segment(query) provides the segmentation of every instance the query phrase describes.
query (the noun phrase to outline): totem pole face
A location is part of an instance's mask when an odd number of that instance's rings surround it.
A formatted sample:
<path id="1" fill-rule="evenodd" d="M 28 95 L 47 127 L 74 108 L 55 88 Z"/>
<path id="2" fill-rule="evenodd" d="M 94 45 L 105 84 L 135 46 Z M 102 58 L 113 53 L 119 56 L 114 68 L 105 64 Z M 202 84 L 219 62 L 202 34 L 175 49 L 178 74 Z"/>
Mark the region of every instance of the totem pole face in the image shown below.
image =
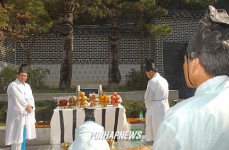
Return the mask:
<path id="1" fill-rule="evenodd" d="M 74 4 L 67 2 L 66 2 L 60 6 L 59 7 L 59 19 L 60 27 L 60 31 L 62 35 L 68 35 L 72 33 L 73 31 L 73 16 Z"/>

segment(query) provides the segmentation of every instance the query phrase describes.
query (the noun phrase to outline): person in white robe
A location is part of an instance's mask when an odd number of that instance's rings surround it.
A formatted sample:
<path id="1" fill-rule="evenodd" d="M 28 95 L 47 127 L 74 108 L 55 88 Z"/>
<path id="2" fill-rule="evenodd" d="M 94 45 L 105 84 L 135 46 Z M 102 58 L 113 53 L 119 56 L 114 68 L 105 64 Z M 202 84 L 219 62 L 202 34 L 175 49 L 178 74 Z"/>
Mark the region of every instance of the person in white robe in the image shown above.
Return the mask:
<path id="1" fill-rule="evenodd" d="M 104 132 L 104 127 L 100 125 L 95 122 L 94 113 L 94 109 L 89 109 L 85 108 L 86 113 L 85 122 L 81 125 L 75 129 L 75 141 L 70 145 L 69 150 L 110 150 L 110 148 L 106 139 L 96 139 L 96 133 L 98 133 L 102 135 Z"/>
<path id="2" fill-rule="evenodd" d="M 25 83 L 25 82 L 27 78 L 27 69 L 25 64 L 22 64 L 17 75 L 17 79 L 9 84 L 7 91 L 8 97 L 8 106 L 6 124 L 6 131 L 5 144 L 7 145 L 11 145 L 11 149 L 14 150 L 21 150 L 22 145 L 23 141 L 23 134 L 24 126 L 26 126 L 26 138 L 28 139 L 32 139 L 36 138 L 35 125 L 35 106 L 33 94 L 29 84 Z"/>
<path id="3" fill-rule="evenodd" d="M 70 145 L 69 150 L 110 150 L 110 148 L 107 141 L 103 139 L 93 139 L 93 133 L 104 133 L 104 128 L 100 125 L 96 123 L 93 121 L 87 121 L 83 123 L 83 124 L 76 128 L 75 137 L 75 141 Z"/>
<path id="4" fill-rule="evenodd" d="M 145 105 L 147 109 L 146 112 L 146 141 L 155 141 L 156 139 L 156 134 L 159 127 L 161 123 L 164 119 L 165 114 L 168 110 L 169 109 L 168 96 L 169 93 L 168 84 L 167 80 L 160 75 L 155 67 L 155 64 L 151 61 L 153 60 L 146 60 L 146 74 L 149 79 L 147 87 L 144 98 L 145 100 Z"/>
<path id="5" fill-rule="evenodd" d="M 169 110 L 164 121 L 162 122 L 157 135 L 157 139 L 153 145 L 153 150 L 228 150 L 229 146 L 229 76 L 229 22 L 229 17 L 225 10 L 217 10 L 213 7 L 209 5 L 209 9 L 200 21 L 197 29 L 188 47 L 187 52 L 184 57 L 184 63 L 183 68 L 187 86 L 196 89 L 194 96 L 177 104 Z"/>

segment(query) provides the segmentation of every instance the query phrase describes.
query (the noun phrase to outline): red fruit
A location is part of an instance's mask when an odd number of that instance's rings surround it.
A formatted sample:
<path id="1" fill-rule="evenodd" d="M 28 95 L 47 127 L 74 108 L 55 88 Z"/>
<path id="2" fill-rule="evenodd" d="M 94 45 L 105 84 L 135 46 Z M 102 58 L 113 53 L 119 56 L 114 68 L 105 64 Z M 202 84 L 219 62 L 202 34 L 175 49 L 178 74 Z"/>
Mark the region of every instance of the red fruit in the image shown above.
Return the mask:
<path id="1" fill-rule="evenodd" d="M 116 100 L 119 100 L 121 98 L 118 96 L 116 96 Z"/>
<path id="2" fill-rule="evenodd" d="M 111 96 L 111 100 L 115 100 L 115 96 Z"/>
<path id="3" fill-rule="evenodd" d="M 116 103 L 120 103 L 120 100 L 116 100 Z"/>
<path id="4" fill-rule="evenodd" d="M 111 100 L 112 105 L 113 103 L 117 103 L 116 102 L 115 100 Z"/>
<path id="5" fill-rule="evenodd" d="M 113 96 L 117 96 L 118 95 L 116 91 L 115 93 L 114 91 Z"/>

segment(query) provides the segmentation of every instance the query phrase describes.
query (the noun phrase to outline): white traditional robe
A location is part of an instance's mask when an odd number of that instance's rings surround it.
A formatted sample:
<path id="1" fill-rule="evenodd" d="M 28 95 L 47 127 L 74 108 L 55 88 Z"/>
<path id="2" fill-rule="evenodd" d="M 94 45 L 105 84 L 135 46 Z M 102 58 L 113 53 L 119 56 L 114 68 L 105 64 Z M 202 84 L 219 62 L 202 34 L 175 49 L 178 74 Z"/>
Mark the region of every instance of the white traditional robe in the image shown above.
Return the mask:
<path id="1" fill-rule="evenodd" d="M 76 137 L 74 142 L 70 145 L 69 150 L 110 150 L 110 148 L 107 141 L 105 140 L 101 140 L 91 139 L 92 137 L 92 132 L 104 133 L 104 128 L 100 125 L 96 123 L 93 121 L 87 121 L 83 123 L 83 124 L 76 128 L 75 137 Z"/>
<path id="2" fill-rule="evenodd" d="M 159 73 L 156 73 L 153 78 L 148 81 L 148 83 L 144 99 L 145 99 L 145 104 L 147 109 L 146 114 L 146 141 L 155 141 L 156 139 L 156 134 L 159 127 L 164 118 L 166 112 L 169 108 L 168 97 L 169 90 L 168 88 L 168 84 L 167 80 L 162 77 L 161 77 Z"/>
<path id="3" fill-rule="evenodd" d="M 164 121 L 161 125 L 158 132 L 157 139 L 153 146 L 153 150 L 229 150 L 229 76 L 217 76 L 202 83 L 196 90 L 194 96 L 186 100 L 179 103 L 169 110 Z"/>
<path id="4" fill-rule="evenodd" d="M 26 125 L 27 133 L 27 139 L 32 139 L 36 138 L 35 123 L 35 107 L 34 98 L 32 94 L 32 91 L 28 83 L 21 83 L 17 78 L 16 80 L 10 83 L 7 90 L 8 98 L 8 108 L 7 112 L 6 129 L 6 133 L 5 144 L 8 145 L 15 144 L 19 144 L 23 142 L 23 133 L 24 125 Z M 33 107 L 33 108 L 30 114 L 26 109 L 26 105 L 30 103 Z"/>

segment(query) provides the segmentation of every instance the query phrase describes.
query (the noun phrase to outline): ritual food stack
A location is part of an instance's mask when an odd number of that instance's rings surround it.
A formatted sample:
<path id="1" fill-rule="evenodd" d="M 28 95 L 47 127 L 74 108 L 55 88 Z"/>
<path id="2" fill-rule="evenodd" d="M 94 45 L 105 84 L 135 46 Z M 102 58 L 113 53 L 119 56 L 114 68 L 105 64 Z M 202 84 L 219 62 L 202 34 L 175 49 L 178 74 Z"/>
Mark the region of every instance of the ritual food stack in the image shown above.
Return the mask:
<path id="1" fill-rule="evenodd" d="M 90 107 L 95 107 L 97 102 L 99 102 L 99 99 L 97 98 L 95 93 L 92 93 L 92 96 L 88 98 L 88 100 L 90 103 Z"/>
<path id="2" fill-rule="evenodd" d="M 114 92 L 112 96 L 111 97 L 111 104 L 113 104 L 114 108 L 116 105 L 117 107 L 120 102 L 121 104 L 120 97 L 117 93 L 118 92 Z"/>
<path id="3" fill-rule="evenodd" d="M 76 101 L 74 97 L 71 97 L 68 101 L 68 107 L 71 108 L 75 107 L 76 105 Z"/>
<path id="4" fill-rule="evenodd" d="M 68 101 L 66 99 L 62 99 L 58 101 L 58 106 L 62 107 L 67 106 Z"/>
<path id="5" fill-rule="evenodd" d="M 85 93 L 80 91 L 79 90 L 79 95 L 77 97 L 77 105 L 81 107 L 81 108 L 86 106 L 88 104 L 87 100 L 87 96 L 85 96 Z"/>
<path id="6" fill-rule="evenodd" d="M 107 105 L 109 102 L 109 96 L 105 94 L 102 94 L 99 98 L 99 103 L 101 106 L 102 107 L 107 107 Z"/>

